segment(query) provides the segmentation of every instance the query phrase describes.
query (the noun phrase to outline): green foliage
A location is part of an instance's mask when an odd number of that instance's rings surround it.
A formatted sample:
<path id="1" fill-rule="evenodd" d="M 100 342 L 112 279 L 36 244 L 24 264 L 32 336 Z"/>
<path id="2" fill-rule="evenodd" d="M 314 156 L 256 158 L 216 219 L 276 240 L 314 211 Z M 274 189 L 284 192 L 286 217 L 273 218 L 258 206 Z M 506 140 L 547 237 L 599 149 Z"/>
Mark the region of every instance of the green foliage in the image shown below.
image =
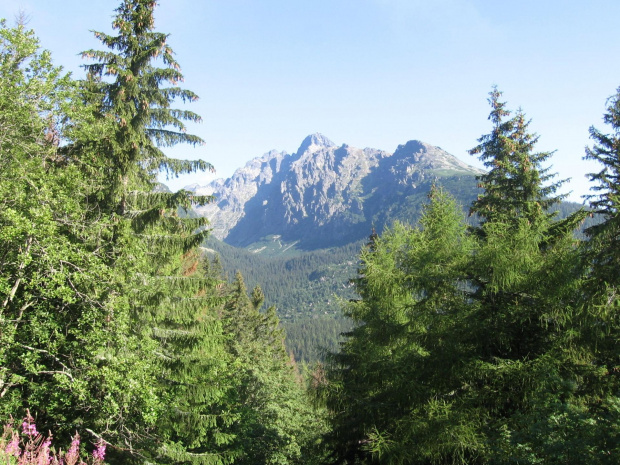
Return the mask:
<path id="1" fill-rule="evenodd" d="M 445 193 L 433 190 L 431 203 L 426 207 L 418 228 L 413 229 L 399 224 L 380 237 L 373 238 L 362 254 L 362 265 L 356 285 L 363 300 L 350 303 L 345 311 L 358 325 L 349 333 L 341 353 L 333 355 L 328 373 L 331 380 L 327 394 L 328 405 L 335 413 L 331 440 L 336 452 L 335 457 L 348 463 L 365 463 L 375 457 L 379 463 L 415 463 L 436 454 L 469 456 L 472 430 L 461 430 L 464 411 L 453 412 L 448 393 L 458 388 L 451 362 L 461 350 L 457 340 L 447 337 L 463 325 L 461 312 L 466 296 L 461 278 L 464 259 L 471 247 L 462 213 Z M 455 425 L 446 435 L 453 438 L 452 442 L 436 446 L 438 426 L 452 421 Z M 464 448 L 457 446 L 462 442 L 470 445 Z M 416 430 L 415 436 L 411 437 L 410 430 Z"/>
<path id="2" fill-rule="evenodd" d="M 287 348 L 292 354 L 295 360 L 301 363 L 313 363 L 317 361 L 323 361 L 327 353 L 338 351 L 343 340 L 342 334 L 348 332 L 352 329 L 353 325 L 350 319 L 346 318 L 342 318 L 320 317 L 315 319 L 303 319 L 286 322 L 284 326 L 286 331 L 286 344 Z"/>
<path id="3" fill-rule="evenodd" d="M 594 266 L 594 274 L 602 281 L 609 282 L 610 278 L 615 286 L 619 280 L 611 278 L 618 275 L 620 267 L 620 239 L 618 235 L 620 228 L 620 218 L 618 214 L 620 205 L 620 87 L 616 94 L 610 98 L 604 120 L 611 128 L 611 133 L 605 134 L 593 127 L 590 128 L 590 136 L 595 142 L 594 146 L 586 149 L 586 159 L 595 160 L 601 164 L 602 168 L 599 172 L 590 174 L 589 177 L 593 184 L 591 188 L 595 193 L 589 196 L 590 204 L 593 210 L 604 218 L 604 221 L 587 229 L 586 233 L 592 246 L 589 250 L 589 256 Z"/>
<path id="4" fill-rule="evenodd" d="M 228 365 L 220 321 L 215 311 L 219 301 L 214 281 L 197 274 L 198 258 L 192 251 L 207 235 L 204 218 L 181 218 L 177 211 L 189 209 L 192 204 L 209 202 L 210 197 L 196 197 L 183 191 L 173 194 L 156 190 L 156 174 L 162 170 L 172 176 L 213 167 L 202 161 L 171 160 L 160 148 L 183 142 L 194 145 L 202 142 L 199 138 L 187 133 L 184 121 L 198 121 L 199 117 L 192 112 L 170 108 L 173 100 L 194 101 L 197 95 L 175 86 L 183 78 L 165 34 L 154 32 L 153 14 L 156 3 L 149 0 L 125 0 L 121 4 L 112 24 L 118 35 L 94 33 L 109 50 L 83 52 L 83 56 L 96 61 L 86 66 L 88 78 L 83 84 L 83 97 L 95 105 L 97 118 L 112 121 L 112 127 L 106 138 L 79 140 L 69 151 L 96 150 L 105 156 L 101 171 L 110 173 L 108 183 L 102 186 L 98 204 L 114 224 L 111 237 L 107 244 L 109 263 L 114 268 L 129 320 L 129 331 L 148 347 L 138 355 L 155 363 L 150 386 L 161 404 L 151 425 L 114 425 L 116 452 L 121 460 L 128 460 L 126 452 L 135 459 L 142 455 L 152 460 L 207 464 L 231 463 L 235 453 L 225 447 L 233 438 L 226 430 L 233 420 L 226 408 L 230 387 L 227 374 Z M 128 357 L 127 347 L 116 347 L 121 357 Z"/>
<path id="5" fill-rule="evenodd" d="M 118 35 L 96 34 L 109 50 L 84 52 L 97 62 L 88 65 L 89 79 L 78 84 L 52 65 L 48 52 L 40 52 L 33 32 L 0 23 L 0 420 L 36 411 L 38 427 L 68 439 L 78 429 L 102 446 L 108 441 L 108 463 L 285 464 L 332 463 L 509 464 L 614 464 L 620 449 L 618 278 L 620 91 L 611 99 L 605 118 L 613 133 L 590 130 L 596 145 L 585 154 L 604 166 L 590 177 L 596 183 L 590 206 L 601 221 L 585 229 L 589 241 L 579 244 L 574 233 L 585 212 L 556 216 L 558 185 L 542 166 L 551 154 L 533 152 L 536 142 L 521 111 L 511 118 L 496 89 L 490 94 L 492 130 L 474 150 L 491 170 L 479 178 L 483 193 L 471 206 L 480 224 L 467 227 L 461 207 L 443 188 L 432 187 L 428 204 L 405 189 L 402 209 L 379 214 L 385 222 L 405 213 L 409 220 L 422 211 L 417 227 L 395 222 L 362 249 L 359 275 L 350 289 L 343 277 L 356 262 L 351 256 L 356 245 L 269 259 L 230 252 L 230 263 L 203 260 L 196 247 L 206 239 L 205 220 L 186 214 L 192 204 L 210 201 L 185 192 L 167 193 L 155 181 L 160 169 L 172 175 L 211 167 L 206 162 L 169 159 L 160 148 L 180 142 L 201 143 L 200 139 L 185 132 L 184 121 L 199 120 L 194 113 L 170 108 L 174 99 L 195 100 L 195 94 L 175 86 L 183 78 L 164 34 L 153 32 L 153 0 L 124 0 L 113 23 Z M 348 331 L 339 352 L 328 357 L 326 368 L 317 363 L 304 379 L 285 347 L 284 333 L 273 306 L 262 312 L 264 302 L 280 304 L 289 315 L 296 356 L 316 359 L 318 345 L 335 347 L 341 330 Z M 253 270 L 252 285 L 269 277 L 265 290 L 255 286 L 249 294 L 240 272 L 230 284 L 222 274 L 230 267 Z M 345 299 L 345 319 L 292 318 L 330 312 L 336 294 Z M 448 175 L 441 182 L 461 187 L 466 179 Z M 32 446 L 40 458 L 48 455 L 47 442 Z M 0 452 L 10 455 L 7 435 L 0 439 Z M 324 439 L 332 450 L 327 459 Z"/>
<path id="6" fill-rule="evenodd" d="M 250 287 L 259 285 L 264 291 L 267 304 L 276 306 L 278 315 L 286 331 L 286 346 L 288 351 L 293 353 L 296 361 L 314 362 L 323 358 L 323 349 L 337 350 L 341 333 L 351 328 L 350 322 L 340 317 L 339 305 L 343 299 L 351 299 L 356 295 L 349 279 L 357 263 L 355 256 L 360 245 L 356 242 L 342 247 L 302 253 L 292 257 L 268 257 L 232 247 L 210 237 L 206 244 L 208 248 L 222 257 L 222 266 L 227 276 L 234 276 L 236 270 L 240 270 Z"/>
<path id="7" fill-rule="evenodd" d="M 522 113 L 505 122 L 508 113 L 495 90 L 491 95 L 493 133 L 480 139 L 481 145 L 474 149 L 492 170 L 480 177 L 484 192 L 471 207 L 481 221 L 469 234 L 452 201 L 435 190 L 417 229 L 398 226 L 371 241 L 362 254 L 362 266 L 356 288 L 362 298 L 344 309 L 357 325 L 348 335 L 341 352 L 331 356 L 327 384 L 322 388 L 332 415 L 333 432 L 328 436 L 334 451 L 333 463 L 470 463 L 610 463 L 618 445 L 616 376 L 609 376 L 617 367 L 617 308 L 607 306 L 614 301 L 609 280 L 603 287 L 607 304 L 591 296 L 574 230 L 586 213 L 579 211 L 562 220 L 555 220 L 551 207 L 560 200 L 551 196 L 558 185 L 542 185 L 551 178 L 539 165 L 549 155 L 533 153 L 536 137 L 528 134 Z M 598 260 L 590 268 L 594 277 Z"/>
<path id="8" fill-rule="evenodd" d="M 152 363 L 129 354 L 125 360 L 117 358 L 109 347 L 119 344 L 131 351 L 141 344 L 126 331 L 128 320 L 124 317 L 112 284 L 116 278 L 101 244 L 109 239 L 110 224 L 87 199 L 92 187 L 82 173 L 91 167 L 89 157 L 65 157 L 57 144 L 78 131 L 77 125 L 89 108 L 76 104 L 76 87 L 59 69 L 52 66 L 48 52 L 39 52 L 37 40 L 21 26 L 10 30 L 3 23 L 0 32 L 2 39 L 0 67 L 1 146 L 0 192 L 2 205 L 0 215 L 0 258 L 2 273 L 0 279 L 0 395 L 0 413 L 5 420 L 10 415 L 24 415 L 27 408 L 37 412 L 40 426 L 69 437 L 78 428 L 104 430 L 111 418 L 131 414 L 132 421 L 152 425 L 152 412 L 158 401 L 150 390 L 128 389 L 132 385 L 143 385 L 151 376 Z M 133 367 L 127 374 L 128 363 Z"/>
<path id="9" fill-rule="evenodd" d="M 295 256 L 268 257 L 242 249 L 232 247 L 213 238 L 208 239 L 206 246 L 221 256 L 223 269 L 231 278 L 237 270 L 241 271 L 249 286 L 259 285 L 263 290 L 268 303 L 276 306 L 279 314 L 284 322 L 305 319 L 327 314 L 332 315 L 339 313 L 339 298 L 353 298 L 355 295 L 348 279 L 354 271 L 357 263 L 356 255 L 361 243 L 355 242 L 345 246 L 296 254 Z"/>
<path id="10" fill-rule="evenodd" d="M 239 419 L 232 429 L 237 438 L 232 443 L 242 454 L 235 462 L 241 464 L 304 464 L 319 463 L 319 451 L 320 437 L 326 426 L 323 413 L 313 408 L 302 383 L 294 361 L 287 356 L 284 345 L 284 336 L 273 306 L 263 313 L 259 311 L 265 298 L 260 288 L 255 287 L 249 297 L 241 274 L 237 273 L 224 308 L 225 331 L 229 338 L 229 350 L 234 360 L 236 393 L 233 410 Z"/>
<path id="11" fill-rule="evenodd" d="M 295 367 L 284 349 L 283 334 L 272 306 L 265 314 L 258 311 L 266 298 L 257 287 L 249 299 L 242 281 L 233 289 L 222 278 L 218 263 L 209 263 L 204 273 L 195 247 L 206 239 L 205 220 L 183 215 L 193 204 L 209 201 L 186 192 L 167 193 L 157 185 L 155 176 L 162 168 L 171 175 L 211 167 L 203 162 L 187 162 L 166 158 L 158 145 L 201 141 L 185 132 L 184 120 L 197 120 L 193 113 L 169 109 L 174 96 L 194 100 L 193 93 L 161 84 L 178 82 L 182 76 L 163 35 L 152 31 L 154 1 L 128 0 L 121 3 L 114 23 L 118 36 L 95 33 L 111 51 L 84 53 L 98 62 L 88 66 L 89 79 L 77 84 L 51 65 L 49 54 L 39 52 L 35 36 L 21 28 L 0 28 L 0 192 L 1 196 L 0 226 L 0 418 L 23 414 L 28 408 L 37 413 L 38 426 L 66 439 L 77 429 L 108 443 L 108 463 L 310 463 L 318 458 L 319 436 L 325 426 L 323 415 L 312 407 Z M 166 67 L 159 69 L 151 65 L 158 56 Z"/>
<path id="12" fill-rule="evenodd" d="M 493 125 L 492 133 L 482 136 L 479 140 L 480 144 L 469 152 L 473 155 L 477 154 L 490 171 L 477 177 L 480 186 L 484 191 L 473 204 L 471 211 L 478 214 L 483 222 L 488 221 L 524 218 L 531 220 L 542 218 L 541 213 L 547 211 L 549 207 L 559 202 L 562 196 L 553 196 L 563 182 L 547 183 L 556 175 L 549 175 L 548 169 L 541 166 L 552 154 L 551 152 L 536 153 L 532 150 L 540 137 L 528 132 L 529 123 L 520 109 L 514 117 L 506 119 L 512 113 L 506 109 L 506 102 L 500 102 L 501 92 L 494 88 L 488 100 L 492 108 L 489 118 Z"/>
<path id="13" fill-rule="evenodd" d="M 480 305 L 471 324 L 473 343 L 484 341 L 475 348 L 479 358 L 477 376 L 481 377 L 490 393 L 482 397 L 485 407 L 493 414 L 489 436 L 492 447 L 490 458 L 491 463 L 507 463 L 514 459 L 529 463 L 608 463 L 608 452 L 615 448 L 617 434 L 612 427 L 614 415 L 606 406 L 614 403 L 611 391 L 594 387 L 605 375 L 598 362 L 611 340 L 606 336 L 593 343 L 592 329 L 600 325 L 591 308 L 593 301 L 583 304 L 583 298 L 589 294 L 572 231 L 585 214 L 579 211 L 563 220 L 554 221 L 550 213 L 537 207 L 553 200 L 544 189 L 532 186 L 524 176 L 509 199 L 487 197 L 485 222 L 480 229 L 482 239 L 472 275 L 476 277 L 476 288 L 472 296 Z M 531 164 L 531 158 L 520 156 L 511 157 L 513 172 L 537 171 L 540 167 Z M 513 184 L 519 176 L 507 174 Z M 543 178 L 534 173 L 529 179 Z M 505 218 L 496 212 L 507 212 Z"/>

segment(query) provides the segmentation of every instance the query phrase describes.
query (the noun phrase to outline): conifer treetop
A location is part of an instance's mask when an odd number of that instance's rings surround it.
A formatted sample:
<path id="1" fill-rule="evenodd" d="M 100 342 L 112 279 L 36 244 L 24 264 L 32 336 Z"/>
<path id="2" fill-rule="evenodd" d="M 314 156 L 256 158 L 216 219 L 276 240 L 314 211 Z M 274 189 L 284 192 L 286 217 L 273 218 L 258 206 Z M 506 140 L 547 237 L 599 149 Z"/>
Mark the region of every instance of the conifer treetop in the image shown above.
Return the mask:
<path id="1" fill-rule="evenodd" d="M 200 137 L 188 133 L 184 121 L 201 122 L 200 116 L 188 110 L 171 108 L 172 102 L 178 99 L 185 103 L 197 100 L 198 96 L 189 90 L 178 87 L 183 78 L 180 67 L 168 42 L 168 35 L 154 31 L 154 9 L 157 3 L 151 0 L 124 0 L 116 11 L 113 27 L 118 33 L 114 35 L 94 31 L 95 36 L 110 50 L 89 50 L 82 52 L 82 56 L 96 62 L 85 66 L 88 77 L 86 86 L 99 101 L 102 113 L 114 121 L 117 129 L 114 140 L 110 142 L 113 162 L 121 175 L 120 184 L 128 185 L 128 177 L 142 182 L 141 187 L 150 187 L 161 170 L 173 178 L 180 174 L 208 170 L 213 171 L 213 166 L 202 160 L 180 160 L 167 157 L 160 148 L 185 143 L 195 146 L 205 144 Z M 163 66 L 157 67 L 155 61 L 160 62 Z"/>
<path id="2" fill-rule="evenodd" d="M 617 212 L 620 205 L 620 86 L 616 93 L 608 99 L 607 111 L 603 118 L 604 123 L 611 126 L 612 133 L 606 134 L 592 126 L 589 131 L 591 139 L 595 141 L 594 147 L 586 147 L 586 153 L 584 159 L 597 161 L 604 166 L 599 172 L 587 174 L 593 184 L 590 189 L 595 192 L 584 197 L 590 201 L 591 206 L 596 212 L 610 216 Z"/>
<path id="3" fill-rule="evenodd" d="M 557 190 L 566 180 L 550 182 L 556 175 L 549 173 L 549 168 L 542 165 L 553 155 L 553 152 L 535 152 L 534 148 L 540 138 L 537 134 L 528 132 L 530 121 L 526 119 L 524 112 L 520 108 L 513 117 L 506 107 L 506 102 L 500 101 L 502 94 L 496 87 L 490 92 L 488 101 L 492 108 L 489 118 L 493 126 L 492 131 L 478 139 L 479 144 L 468 152 L 472 155 L 477 155 L 489 171 L 477 177 L 479 185 L 484 191 L 472 205 L 471 212 L 479 214 L 483 223 L 497 219 L 524 217 L 531 221 L 543 217 L 548 208 L 562 200 L 566 195 L 556 195 Z"/>

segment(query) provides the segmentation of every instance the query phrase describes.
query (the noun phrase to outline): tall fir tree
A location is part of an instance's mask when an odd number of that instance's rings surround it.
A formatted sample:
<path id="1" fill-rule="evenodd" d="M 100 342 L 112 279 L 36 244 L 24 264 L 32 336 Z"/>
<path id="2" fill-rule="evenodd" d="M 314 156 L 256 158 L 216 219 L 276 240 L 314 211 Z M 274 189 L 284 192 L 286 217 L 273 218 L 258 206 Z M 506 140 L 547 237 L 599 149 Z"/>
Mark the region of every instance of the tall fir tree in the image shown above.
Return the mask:
<path id="1" fill-rule="evenodd" d="M 243 464 L 319 464 L 321 459 L 320 438 L 326 427 L 323 412 L 312 407 L 294 361 L 287 355 L 284 344 L 284 332 L 280 326 L 274 307 L 270 307 L 264 312 L 260 312 L 265 296 L 259 287 L 255 287 L 249 297 L 242 275 L 237 271 L 224 307 L 225 330 L 228 337 L 229 350 L 234 360 L 236 392 L 234 407 L 238 419 L 232 430 L 237 435 L 234 443 L 240 454 L 234 463 Z"/>
<path id="2" fill-rule="evenodd" d="M 490 120 L 493 126 L 491 133 L 484 135 L 478 140 L 479 145 L 470 150 L 470 155 L 477 155 L 488 169 L 487 173 L 478 176 L 479 186 L 483 191 L 473 203 L 470 212 L 478 215 L 482 223 L 496 221 L 508 221 L 523 218 L 531 222 L 550 219 L 555 215 L 548 209 L 562 200 L 566 195 L 557 195 L 557 191 L 565 181 L 549 182 L 556 176 L 542 165 L 552 156 L 552 152 L 534 152 L 534 148 L 539 139 L 538 135 L 528 132 L 529 124 L 524 114 L 520 109 L 513 118 L 505 103 L 500 100 L 502 93 L 495 87 L 490 93 L 488 101 L 491 106 Z"/>
<path id="3" fill-rule="evenodd" d="M 551 152 L 535 153 L 534 148 L 539 136 L 528 132 L 528 124 L 521 110 L 513 118 L 505 103 L 500 101 L 501 93 L 495 87 L 490 95 L 491 112 L 489 118 L 493 125 L 492 132 L 479 138 L 480 144 L 471 150 L 470 154 L 477 154 L 489 169 L 488 173 L 478 176 L 479 186 L 484 190 L 472 204 L 471 211 L 479 217 L 480 225 L 473 229 L 481 239 L 482 256 L 479 252 L 479 268 L 472 271 L 474 290 L 473 297 L 482 304 L 481 311 L 495 322 L 506 321 L 506 335 L 499 326 L 494 334 L 499 340 L 486 339 L 494 348 L 488 347 L 489 354 L 499 355 L 496 350 L 512 352 L 520 343 L 510 342 L 517 321 L 504 320 L 503 311 L 510 311 L 511 301 L 519 304 L 514 310 L 537 312 L 541 310 L 527 304 L 528 300 L 515 300 L 514 291 L 508 290 L 514 279 L 526 271 L 528 265 L 523 262 L 524 268 L 520 269 L 520 259 L 528 261 L 535 248 L 541 252 L 552 249 L 554 243 L 563 239 L 569 241 L 573 230 L 586 214 L 580 211 L 563 220 L 554 221 L 555 213 L 548 211 L 550 207 L 560 202 L 562 196 L 554 195 L 562 182 L 557 182 L 546 185 L 554 176 L 542 164 L 551 156 Z M 534 313 L 529 316 L 522 315 L 523 321 L 531 321 L 536 327 L 538 318 Z M 535 331 L 522 328 L 523 337 L 536 337 Z M 511 247 L 515 256 L 508 262 L 502 262 L 510 256 L 503 246 Z M 525 353 L 530 349 L 523 346 Z M 509 338 L 502 342 L 503 337 Z"/>
<path id="4" fill-rule="evenodd" d="M 115 430 L 122 433 L 115 441 L 121 460 L 129 460 L 125 455 L 127 449 L 133 457 L 146 456 L 148 460 L 206 464 L 229 463 L 233 457 L 225 445 L 232 439 L 225 431 L 230 421 L 223 406 L 230 386 L 225 383 L 227 366 L 220 323 L 215 310 L 217 297 L 211 282 L 198 273 L 198 258 L 192 250 L 206 238 L 206 219 L 179 217 L 179 210 L 210 201 L 210 197 L 198 197 L 182 190 L 174 194 L 154 192 L 157 174 L 163 171 L 170 176 L 213 168 L 207 162 L 171 159 L 161 149 L 178 143 L 201 144 L 201 139 L 186 132 L 185 121 L 198 121 L 200 117 L 189 111 L 170 107 L 176 98 L 187 102 L 196 100 L 195 94 L 176 85 L 184 79 L 165 34 L 154 31 L 154 10 L 157 2 L 150 0 L 125 0 L 120 5 L 113 23 L 116 35 L 95 32 L 95 36 L 110 50 L 88 50 L 81 55 L 96 62 L 85 66 L 89 77 L 83 84 L 83 96 L 97 106 L 96 117 L 110 122 L 111 130 L 107 137 L 79 141 L 67 150 L 97 150 L 105 160 L 100 170 L 106 173 L 108 182 L 102 185 L 98 196 L 102 211 L 110 215 L 114 226 L 108 246 L 108 257 L 118 275 L 118 294 L 125 297 L 121 307 L 130 315 L 131 330 L 145 340 L 145 358 L 157 357 L 160 372 L 152 375 L 158 382 L 155 389 L 163 407 L 154 414 L 155 420 L 148 428 L 116 426 Z M 125 348 L 117 346 L 116 351 L 122 354 Z"/>
<path id="5" fill-rule="evenodd" d="M 478 249 L 472 260 L 472 303 L 476 306 L 467 327 L 470 338 L 465 340 L 474 348 L 468 383 L 472 388 L 471 405 L 484 408 L 488 425 L 481 429 L 488 438 L 489 447 L 485 455 L 493 463 L 508 463 L 512 458 L 527 463 L 563 463 L 569 457 L 579 462 L 579 434 L 585 424 L 574 420 L 582 414 L 582 398 L 578 388 L 586 366 L 578 341 L 581 330 L 578 321 L 581 275 L 574 231 L 585 216 L 583 209 L 563 220 L 557 220 L 549 209 L 563 197 L 555 195 L 560 183 L 550 183 L 552 177 L 542 165 L 551 153 L 534 153 L 538 137 L 527 132 L 528 126 L 521 110 L 512 118 L 500 99 L 501 93 L 494 89 L 490 98 L 493 132 L 479 139 L 480 144 L 470 152 L 479 155 L 490 171 L 480 177 L 483 193 L 471 208 L 481 218 L 481 225 L 475 229 L 480 240 Z M 558 440 L 561 436 L 566 443 L 566 450 L 558 454 Z"/>
<path id="6" fill-rule="evenodd" d="M 611 133 L 605 134 L 594 127 L 590 127 L 590 136 L 595 144 L 591 147 L 587 147 L 585 159 L 594 160 L 602 165 L 602 169 L 598 172 L 589 174 L 590 181 L 594 184 L 590 188 L 594 193 L 587 196 L 593 212 L 602 216 L 603 221 L 599 224 L 590 227 L 586 232 L 595 253 L 590 256 L 594 273 L 602 282 L 617 285 L 620 281 L 619 275 L 620 265 L 620 149 L 620 87 L 614 96 L 609 99 L 607 110 L 602 121 L 611 127 Z"/>
<path id="7" fill-rule="evenodd" d="M 612 463 L 611 457 L 617 455 L 620 450 L 620 376 L 620 353 L 617 348 L 620 340 L 620 177 L 620 88 L 608 99 L 606 112 L 603 117 L 603 122 L 609 126 L 610 132 L 606 133 L 591 126 L 589 135 L 594 142 L 593 147 L 587 147 L 585 158 L 602 164 L 600 171 L 589 174 L 593 193 L 587 196 L 592 212 L 598 215 L 601 221 L 585 230 L 588 240 L 583 243 L 583 254 L 586 277 L 583 284 L 584 305 L 579 320 L 583 328 L 581 342 L 589 369 L 584 376 L 585 391 L 589 394 L 582 418 L 590 423 L 588 446 L 598 451 L 595 463 Z"/>

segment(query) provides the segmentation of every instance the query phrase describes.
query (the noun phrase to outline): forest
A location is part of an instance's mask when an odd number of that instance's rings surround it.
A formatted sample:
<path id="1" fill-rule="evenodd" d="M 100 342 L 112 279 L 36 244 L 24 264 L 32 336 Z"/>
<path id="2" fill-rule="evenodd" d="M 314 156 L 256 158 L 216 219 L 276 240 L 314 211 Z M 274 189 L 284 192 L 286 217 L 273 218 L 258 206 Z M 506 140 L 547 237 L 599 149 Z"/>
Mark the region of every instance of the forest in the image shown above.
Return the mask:
<path id="1" fill-rule="evenodd" d="M 206 243 L 206 250 L 218 256 L 225 275 L 232 277 L 239 270 L 250 287 L 260 286 L 265 294 L 265 301 L 276 306 L 280 321 L 286 333 L 286 349 L 292 353 L 298 363 L 312 363 L 324 360 L 327 351 L 337 351 L 342 338 L 341 334 L 350 330 L 353 325 L 352 320 L 343 315 L 341 310 L 343 303 L 357 296 L 351 277 L 355 275 L 358 263 L 357 257 L 364 241 L 355 241 L 342 246 L 308 251 L 287 250 L 285 254 L 273 256 L 254 253 L 246 248 L 233 247 L 210 236 Z M 463 206 L 470 204 L 476 196 L 470 196 L 470 190 L 466 184 L 463 189 L 455 189 L 450 178 L 440 178 L 440 182 L 443 189 L 455 197 L 456 202 Z M 563 201 L 549 208 L 549 212 L 557 212 L 558 219 L 566 218 L 584 206 L 576 203 Z M 599 216 L 594 214 L 587 216 L 575 233 L 577 237 L 584 238 L 584 230 L 600 221 Z M 413 223 L 420 217 L 421 211 L 412 214 L 407 207 L 404 214 L 400 213 L 397 220 L 408 224 Z M 422 191 L 415 196 L 424 198 L 420 203 L 420 211 L 427 199 L 427 191 Z M 473 225 L 478 216 L 472 215 L 468 224 Z M 367 230 L 368 235 L 373 231 L 372 227 Z"/>
<path id="2" fill-rule="evenodd" d="M 184 79 L 166 34 L 154 30 L 155 0 L 122 0 L 113 20 L 113 35 L 95 31 L 102 48 L 83 51 L 85 76 L 78 80 L 57 67 L 24 22 L 0 22 L 0 424 L 0 461 L 9 464 L 541 464 L 615 464 L 620 451 L 620 88 L 608 99 L 603 131 L 592 127 L 585 157 L 598 162 L 599 170 L 590 175 L 589 208 L 558 216 L 561 183 L 547 167 L 552 153 L 536 151 L 537 140 L 523 111 L 511 112 L 497 87 L 489 93 L 490 129 L 472 150 L 488 169 L 478 177 L 479 196 L 465 209 L 438 185 L 432 189 L 416 225 L 398 223 L 363 244 L 352 283 L 356 296 L 342 300 L 343 342 L 320 363 L 300 367 L 284 347 L 285 338 L 274 307 L 265 308 L 265 295 L 259 286 L 248 288 L 241 273 L 230 277 L 219 260 L 202 254 L 209 227 L 205 219 L 186 214 L 190 208 L 213 200 L 184 191 L 162 193 L 156 178 L 214 169 L 208 162 L 172 159 L 163 152 L 166 147 L 204 142 L 187 132 L 186 123 L 199 121 L 201 116 L 173 105 L 197 100 L 195 93 L 178 86 Z M 600 219 L 579 232 L 592 214 Z"/>

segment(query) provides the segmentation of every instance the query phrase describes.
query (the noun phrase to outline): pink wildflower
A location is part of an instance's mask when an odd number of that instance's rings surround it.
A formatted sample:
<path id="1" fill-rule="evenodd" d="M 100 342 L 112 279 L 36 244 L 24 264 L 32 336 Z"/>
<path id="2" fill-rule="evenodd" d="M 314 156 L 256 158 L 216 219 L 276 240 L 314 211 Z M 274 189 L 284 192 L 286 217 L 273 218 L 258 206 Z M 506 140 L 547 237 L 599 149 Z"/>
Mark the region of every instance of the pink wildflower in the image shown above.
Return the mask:
<path id="1" fill-rule="evenodd" d="M 93 452 L 93 458 L 95 459 L 95 463 L 103 463 L 104 457 L 105 459 L 106 443 L 101 439 L 98 440 L 96 449 Z"/>
<path id="2" fill-rule="evenodd" d="M 46 438 L 39 448 L 37 456 L 37 465 L 50 465 L 51 461 L 51 455 L 49 449 L 51 445 L 51 435 L 47 438 Z"/>
<path id="3" fill-rule="evenodd" d="M 27 415 L 22 424 L 22 432 L 24 435 L 31 436 L 36 436 L 39 434 L 36 429 L 36 426 L 34 422 L 34 418 L 31 416 L 29 411 L 27 411 Z"/>
<path id="4" fill-rule="evenodd" d="M 70 446 L 69 450 L 64 457 L 65 465 L 74 465 L 78 462 L 79 458 L 79 454 L 80 436 L 76 433 Z"/>
<path id="5" fill-rule="evenodd" d="M 13 432 L 12 435 L 11 441 L 6 445 L 5 449 L 5 453 L 10 456 L 11 455 L 18 457 L 20 456 L 21 452 L 19 440 L 19 435 L 15 432 Z"/>
<path id="6" fill-rule="evenodd" d="M 38 435 L 38 433 L 36 429 L 36 425 L 24 421 L 22 425 L 22 433 L 25 435 L 30 436 L 34 436 Z"/>

